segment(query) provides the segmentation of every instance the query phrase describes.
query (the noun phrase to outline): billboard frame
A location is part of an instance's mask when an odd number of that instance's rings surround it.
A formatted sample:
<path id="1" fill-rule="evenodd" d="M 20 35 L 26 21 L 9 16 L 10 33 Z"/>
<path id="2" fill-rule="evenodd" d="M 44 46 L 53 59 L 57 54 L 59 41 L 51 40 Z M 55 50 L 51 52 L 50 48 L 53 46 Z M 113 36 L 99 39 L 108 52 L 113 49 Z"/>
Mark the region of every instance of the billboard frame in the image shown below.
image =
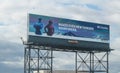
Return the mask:
<path id="1" fill-rule="evenodd" d="M 76 50 L 80 50 L 78 49 L 83 50 L 89 51 L 92 50 L 98 51 L 96 50 L 101 51 L 99 50 L 104 51 L 106 51 L 104 50 L 109 51 L 110 50 L 109 43 L 107 44 L 107 48 L 99 47 L 100 48 L 94 47 L 93 46 L 95 45 L 92 45 L 86 48 L 84 47 L 75 47 L 69 46 L 65 46 L 59 47 L 62 45 L 56 46 L 51 45 L 48 43 L 46 44 L 36 43 L 29 41 L 28 41 L 30 37 L 29 36 L 29 28 L 30 22 L 29 24 L 30 20 L 28 19 L 27 20 L 27 28 L 28 26 L 27 31 L 27 42 L 30 42 L 37 46 L 40 45 L 46 46 L 50 46 L 55 48 L 59 48 L 69 50 L 69 49 L 73 50 L 71 49 L 76 48 Z M 79 40 L 73 40 L 69 39 L 71 40 L 67 40 L 69 44 L 73 45 L 73 46 L 78 43 Z M 83 42 L 88 42 L 88 44 L 91 43 L 100 43 L 97 45 L 101 44 L 99 45 L 104 44 L 105 44 L 107 43 L 95 42 L 89 41 L 85 41 Z M 30 16 L 30 15 L 29 13 L 27 17 L 29 18 Z M 32 15 L 36 15 L 40 16 L 42 15 L 34 14 Z M 59 18 L 62 19 L 67 19 L 65 18 Z M 85 22 L 86 21 L 79 21 L 81 22 Z M 93 23 L 91 22 L 86 22 L 88 23 Z M 94 23 L 97 24 L 101 24 L 99 23 Z M 60 17 L 56 17 L 54 18 L 58 18 Z M 73 19 L 69 19 L 67 20 L 71 20 Z M 75 20 L 73 21 L 77 21 L 79 20 Z M 47 16 L 50 17 L 52 16 Z M 102 24 L 105 25 L 107 24 Z M 110 36 L 110 31 L 109 34 Z M 55 38 L 50 38 L 53 39 Z M 65 40 L 67 39 L 62 39 Z M 43 14 L 42 16 L 44 16 Z M 39 38 L 41 38 L 40 36 Z M 110 27 L 109 28 L 110 30 Z M 35 37 L 35 36 L 34 35 L 34 37 Z M 45 38 L 46 38 L 46 37 L 45 36 Z M 58 39 L 58 38 L 57 37 L 57 39 Z M 60 38 L 60 40 L 61 40 L 61 39 Z M 110 39 L 109 38 L 109 40 L 110 40 Z M 70 49 L 70 47 L 71 47 L 71 48 Z M 94 48 L 91 48 L 92 47 Z M 102 50 L 102 48 L 103 48 L 103 49 Z"/>

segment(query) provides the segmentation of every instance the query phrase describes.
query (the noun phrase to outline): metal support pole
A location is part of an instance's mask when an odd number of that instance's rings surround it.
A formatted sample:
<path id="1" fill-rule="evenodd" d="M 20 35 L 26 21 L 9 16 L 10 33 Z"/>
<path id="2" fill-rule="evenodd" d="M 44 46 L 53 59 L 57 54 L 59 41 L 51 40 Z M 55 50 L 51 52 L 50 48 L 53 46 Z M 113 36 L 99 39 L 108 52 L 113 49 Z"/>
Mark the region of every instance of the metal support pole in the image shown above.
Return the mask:
<path id="1" fill-rule="evenodd" d="M 39 59 L 40 61 L 39 52 L 39 48 L 38 51 L 38 73 L 39 73 Z"/>
<path id="2" fill-rule="evenodd" d="M 92 52 L 92 73 L 94 73 L 94 52 Z"/>
<path id="3" fill-rule="evenodd" d="M 24 73 L 26 73 L 26 47 L 24 50 Z"/>
<path id="4" fill-rule="evenodd" d="M 29 59 L 28 64 L 29 68 L 28 73 L 30 73 L 30 65 L 31 53 L 31 49 L 29 45 L 29 52 L 28 50 L 29 54 Z"/>
<path id="5" fill-rule="evenodd" d="M 53 73 L 53 67 L 52 69 L 53 65 L 53 51 L 51 47 L 51 73 Z"/>
<path id="6" fill-rule="evenodd" d="M 107 52 L 107 73 L 109 73 L 109 60 L 108 62 L 109 58 L 109 52 Z"/>
<path id="7" fill-rule="evenodd" d="M 92 56 L 90 51 L 90 73 L 92 73 L 92 67 L 91 69 L 92 64 L 91 66 L 92 61 L 91 63 L 91 58 Z"/>
<path id="8" fill-rule="evenodd" d="M 75 70 L 76 72 L 75 73 L 79 72 L 78 71 L 77 66 L 77 50 L 75 53 Z"/>

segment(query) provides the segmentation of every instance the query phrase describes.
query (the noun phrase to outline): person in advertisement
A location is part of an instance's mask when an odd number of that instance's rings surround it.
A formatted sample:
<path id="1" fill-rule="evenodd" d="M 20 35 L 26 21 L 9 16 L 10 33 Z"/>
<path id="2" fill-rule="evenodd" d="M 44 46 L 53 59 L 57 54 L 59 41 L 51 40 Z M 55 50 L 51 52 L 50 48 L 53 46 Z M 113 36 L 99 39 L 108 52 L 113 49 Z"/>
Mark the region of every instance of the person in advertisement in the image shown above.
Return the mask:
<path id="1" fill-rule="evenodd" d="M 34 24 L 35 32 L 35 34 L 42 35 L 42 32 L 41 31 L 43 27 L 43 23 L 41 21 L 43 20 L 40 18 L 38 18 L 38 22 Z"/>
<path id="2" fill-rule="evenodd" d="M 44 28 L 45 34 L 46 32 L 48 36 L 52 36 L 54 33 L 54 29 L 53 22 L 50 20 L 49 19 L 48 23 Z"/>

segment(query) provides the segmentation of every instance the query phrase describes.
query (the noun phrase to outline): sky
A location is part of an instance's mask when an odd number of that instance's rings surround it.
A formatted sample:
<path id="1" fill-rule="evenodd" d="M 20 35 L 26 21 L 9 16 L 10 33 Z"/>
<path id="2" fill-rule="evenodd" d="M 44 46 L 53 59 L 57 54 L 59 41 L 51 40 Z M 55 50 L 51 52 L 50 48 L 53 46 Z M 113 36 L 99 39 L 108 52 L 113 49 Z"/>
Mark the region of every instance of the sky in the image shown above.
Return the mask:
<path id="1" fill-rule="evenodd" d="M 120 25 L 120 0 L 0 0 L 0 72 L 3 73 L 23 73 L 24 57 L 23 58 L 24 52 L 24 45 L 23 45 L 21 40 L 20 37 L 23 37 L 25 41 L 26 40 L 27 32 L 27 14 L 30 13 L 44 15 L 59 17 L 77 20 L 84 21 L 100 23 L 106 24 L 110 25 L 110 47 L 115 50 L 111 52 L 109 57 L 110 59 L 110 73 L 120 73 L 120 49 Z M 57 59 L 55 59 L 57 62 L 58 66 L 56 66 L 56 69 L 61 69 L 59 68 L 67 69 L 72 69 L 73 64 L 73 61 L 69 61 L 74 57 L 73 53 L 69 53 L 55 52 Z M 67 61 L 66 62 L 66 57 L 69 60 Z M 68 56 L 71 56 L 71 58 L 68 58 Z"/>

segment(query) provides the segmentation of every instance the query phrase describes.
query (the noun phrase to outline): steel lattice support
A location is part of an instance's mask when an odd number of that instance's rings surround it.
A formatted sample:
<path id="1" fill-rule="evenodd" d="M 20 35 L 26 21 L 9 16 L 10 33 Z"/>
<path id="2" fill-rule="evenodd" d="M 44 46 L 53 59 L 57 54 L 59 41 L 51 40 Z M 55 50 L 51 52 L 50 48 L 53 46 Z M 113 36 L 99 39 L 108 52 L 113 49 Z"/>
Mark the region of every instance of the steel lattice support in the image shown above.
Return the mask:
<path id="1" fill-rule="evenodd" d="M 55 48 L 48 47 L 44 46 L 27 45 L 26 46 L 24 50 L 24 73 L 42 73 L 40 72 L 45 70 L 49 73 L 54 73 L 51 71 L 53 71 L 52 67 L 53 69 L 52 63 L 53 65 L 53 48 L 55 51 Z M 71 52 L 75 52 L 76 56 L 75 54 L 75 65 L 76 73 L 98 73 L 96 72 L 103 73 L 109 73 L 109 53 L 110 51 L 105 52 L 91 51 L 82 51 L 74 50 Z M 58 50 L 57 48 L 56 50 Z"/>
<path id="2" fill-rule="evenodd" d="M 90 55 L 89 51 L 88 53 L 76 52 L 76 73 L 82 72 L 86 72 L 90 71 L 90 60 L 89 62 L 90 58 L 89 55 Z"/>
<path id="3" fill-rule="evenodd" d="M 109 73 L 109 65 L 108 60 L 109 52 L 97 52 L 91 51 L 93 52 L 76 52 L 76 73 L 80 72 L 83 73 L 87 73 L 85 72 L 90 73 L 97 73 L 95 72 L 104 73 Z"/>
<path id="4" fill-rule="evenodd" d="M 42 71 L 46 70 L 48 73 L 52 73 L 52 67 L 53 57 L 53 53 L 52 48 L 48 47 L 41 46 L 27 45 L 27 47 L 25 47 L 24 54 L 24 73 L 40 73 Z"/>

